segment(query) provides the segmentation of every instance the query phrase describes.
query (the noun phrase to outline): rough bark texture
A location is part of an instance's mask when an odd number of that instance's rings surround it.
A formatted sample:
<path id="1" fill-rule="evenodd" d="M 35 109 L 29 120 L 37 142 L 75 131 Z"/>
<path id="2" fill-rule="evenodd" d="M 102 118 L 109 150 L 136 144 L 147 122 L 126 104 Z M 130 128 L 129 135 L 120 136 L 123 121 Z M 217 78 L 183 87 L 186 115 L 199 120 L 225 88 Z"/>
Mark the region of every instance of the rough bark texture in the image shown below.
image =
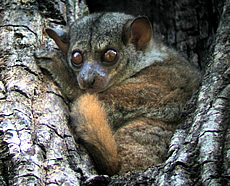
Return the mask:
<path id="1" fill-rule="evenodd" d="M 86 175 L 92 174 L 90 162 L 87 155 L 77 146 L 75 146 L 73 139 L 68 129 L 68 106 L 65 102 L 58 89 L 48 77 L 43 75 L 36 65 L 34 59 L 33 54 L 35 50 L 40 48 L 44 44 L 48 47 L 54 47 L 43 36 L 43 26 L 46 26 L 46 22 L 55 26 L 66 24 L 65 16 L 67 11 L 68 19 L 73 19 L 76 14 L 73 7 L 79 8 L 77 3 L 72 6 L 70 10 L 66 9 L 64 4 L 60 1 L 37 2 L 35 1 L 5 1 L 1 3 L 1 37 L 1 55 L 0 108 L 0 174 L 0 185 L 47 185 L 51 184 L 55 185 L 79 185 L 82 178 L 82 172 Z"/>
<path id="2" fill-rule="evenodd" d="M 189 115 L 186 121 L 179 126 L 172 139 L 167 161 L 155 167 L 148 169 L 144 174 L 136 172 L 110 178 L 106 176 L 94 176 L 95 172 L 90 159 L 84 149 L 74 142 L 68 128 L 68 105 L 57 87 L 48 76 L 43 75 L 36 65 L 33 56 L 33 52 L 41 47 L 52 48 L 56 46 L 43 33 L 43 28 L 48 26 L 59 27 L 69 24 L 83 14 L 87 8 L 83 2 L 51 0 L 47 1 L 38 0 L 10 1 L 0 1 L 0 43 L 0 153 L 0 185 L 78 185 L 82 183 L 90 185 L 94 184 L 131 185 L 145 184 L 162 185 L 230 185 L 230 131 L 229 127 L 230 119 L 230 53 L 230 1 L 210 0 L 203 1 L 191 0 L 181 1 L 149 0 L 144 2 L 139 0 L 125 1 L 87 1 L 90 12 L 101 11 L 120 11 L 136 15 L 144 14 L 150 17 L 156 35 L 172 46 L 179 50 L 204 71 L 203 81 L 196 99 L 192 100 L 184 112 Z"/>

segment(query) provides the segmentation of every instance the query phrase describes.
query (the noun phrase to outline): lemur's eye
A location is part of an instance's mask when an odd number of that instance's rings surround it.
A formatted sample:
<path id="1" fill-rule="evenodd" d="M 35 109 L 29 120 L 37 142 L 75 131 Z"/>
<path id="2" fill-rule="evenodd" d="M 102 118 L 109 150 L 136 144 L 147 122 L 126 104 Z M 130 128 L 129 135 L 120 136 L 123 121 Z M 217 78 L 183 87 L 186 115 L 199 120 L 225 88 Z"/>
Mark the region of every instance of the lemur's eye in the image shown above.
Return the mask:
<path id="1" fill-rule="evenodd" d="M 73 51 L 72 54 L 72 64 L 77 67 L 81 66 L 81 65 L 83 62 L 83 58 L 82 54 L 78 51 Z"/>
<path id="2" fill-rule="evenodd" d="M 104 54 L 104 60 L 107 62 L 112 62 L 116 59 L 117 53 L 115 50 L 109 49 L 111 50 L 107 50 Z"/>
<path id="3" fill-rule="evenodd" d="M 114 64 L 116 62 L 118 55 L 117 51 L 113 49 L 109 49 L 107 50 L 106 50 L 102 57 L 102 61 L 107 64 L 110 65 Z"/>

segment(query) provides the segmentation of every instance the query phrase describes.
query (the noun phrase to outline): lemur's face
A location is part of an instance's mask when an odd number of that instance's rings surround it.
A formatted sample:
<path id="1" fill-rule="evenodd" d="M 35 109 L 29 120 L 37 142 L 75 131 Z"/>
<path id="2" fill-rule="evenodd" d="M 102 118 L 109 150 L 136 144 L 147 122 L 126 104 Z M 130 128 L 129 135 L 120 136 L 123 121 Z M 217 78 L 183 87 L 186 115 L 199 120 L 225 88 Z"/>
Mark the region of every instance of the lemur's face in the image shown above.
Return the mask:
<path id="1" fill-rule="evenodd" d="M 127 16 L 121 20 L 119 14 L 101 14 L 103 15 L 91 16 L 87 16 L 80 19 L 75 22 L 70 28 L 70 42 L 67 59 L 68 65 L 76 75 L 77 80 L 80 88 L 92 92 L 101 92 L 112 86 L 116 77 L 121 70 L 125 65 L 127 63 L 128 59 L 124 57 L 125 48 L 127 47 L 123 41 L 124 34 L 123 31 L 124 24 L 133 17 Z"/>
<path id="2" fill-rule="evenodd" d="M 77 20 L 69 27 L 68 42 L 64 42 L 57 32 L 54 31 L 49 34 L 55 41 L 59 47 L 67 56 L 67 65 L 75 75 L 75 76 L 80 88 L 90 92 L 103 92 L 111 86 L 120 82 L 136 73 L 135 68 L 140 68 L 140 61 L 138 57 L 143 46 L 148 44 L 152 37 L 152 29 L 150 23 L 146 17 L 139 17 L 135 19 L 132 16 L 119 13 L 108 13 L 104 14 L 93 14 L 81 18 Z"/>

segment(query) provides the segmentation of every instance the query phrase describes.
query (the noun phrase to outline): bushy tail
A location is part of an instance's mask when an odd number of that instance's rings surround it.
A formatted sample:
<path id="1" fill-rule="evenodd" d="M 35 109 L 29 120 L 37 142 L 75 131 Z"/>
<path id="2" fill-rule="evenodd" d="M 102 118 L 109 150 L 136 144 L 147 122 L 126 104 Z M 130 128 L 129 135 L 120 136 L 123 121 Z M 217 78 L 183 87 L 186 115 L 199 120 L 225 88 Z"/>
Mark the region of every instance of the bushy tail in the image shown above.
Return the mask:
<path id="1" fill-rule="evenodd" d="M 117 145 L 113 136 L 112 131 L 108 123 L 107 116 L 105 109 L 102 103 L 98 99 L 98 97 L 94 94 L 85 94 L 76 100 L 73 105 L 71 114 L 72 122 L 72 130 L 76 133 L 83 143 L 85 147 L 86 147 L 95 163 L 98 170 L 100 174 L 105 174 L 112 175 L 116 174 L 119 170 L 117 150 Z"/>

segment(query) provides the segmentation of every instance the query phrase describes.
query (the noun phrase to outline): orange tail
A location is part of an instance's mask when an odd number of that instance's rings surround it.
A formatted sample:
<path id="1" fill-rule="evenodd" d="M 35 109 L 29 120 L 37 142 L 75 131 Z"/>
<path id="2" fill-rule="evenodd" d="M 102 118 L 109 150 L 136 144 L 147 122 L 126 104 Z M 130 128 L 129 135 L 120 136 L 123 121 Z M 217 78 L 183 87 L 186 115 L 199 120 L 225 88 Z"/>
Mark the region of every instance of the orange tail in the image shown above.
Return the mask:
<path id="1" fill-rule="evenodd" d="M 119 170 L 117 150 L 117 145 L 113 136 L 113 134 L 107 120 L 107 115 L 104 108 L 103 104 L 99 101 L 97 96 L 93 94 L 93 95 L 89 94 L 85 94 L 78 99 L 74 104 L 72 108 L 73 108 L 71 115 L 76 124 L 73 123 L 72 125 L 76 125 L 76 131 L 79 136 L 82 140 L 85 147 L 86 147 L 95 163 L 98 170 L 100 174 L 105 174 L 112 175 L 116 174 Z"/>

